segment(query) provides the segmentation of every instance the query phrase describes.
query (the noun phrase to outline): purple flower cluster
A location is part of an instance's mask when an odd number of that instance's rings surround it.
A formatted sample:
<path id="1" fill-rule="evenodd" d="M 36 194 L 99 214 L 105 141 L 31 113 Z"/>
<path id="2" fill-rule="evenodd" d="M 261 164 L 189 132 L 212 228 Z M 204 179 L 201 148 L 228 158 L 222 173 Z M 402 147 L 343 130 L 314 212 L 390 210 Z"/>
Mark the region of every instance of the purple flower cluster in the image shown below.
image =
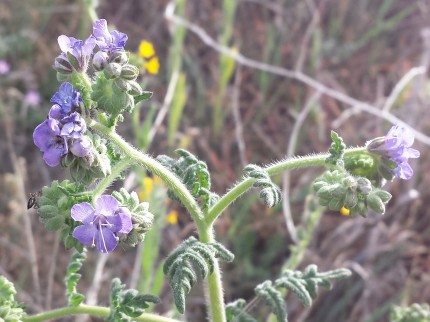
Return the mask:
<path id="1" fill-rule="evenodd" d="M 130 211 L 126 207 L 121 207 L 116 199 L 109 195 L 101 195 L 95 202 L 95 209 L 90 203 L 86 202 L 75 204 L 71 210 L 71 217 L 76 221 L 82 222 L 84 224 L 75 228 L 71 235 L 83 244 L 87 245 L 96 246 L 99 251 L 103 253 L 108 253 L 113 251 L 119 243 L 119 237 L 122 234 L 128 234 L 132 229 L 132 224 Z"/>
<path id="2" fill-rule="evenodd" d="M 85 121 L 78 112 L 82 99 L 78 90 L 73 89 L 72 84 L 65 82 L 60 87 L 58 92 L 54 94 L 50 101 L 55 104 L 51 108 L 48 118 L 42 123 L 37 126 L 33 134 L 34 143 L 44 154 L 43 158 L 47 165 L 53 167 L 58 165 L 62 157 L 68 153 L 69 149 L 69 145 L 71 145 L 70 151 L 78 157 L 82 157 L 89 153 L 92 146 L 91 142 L 84 134 L 86 130 L 86 125 Z"/>
<path id="3" fill-rule="evenodd" d="M 413 176 L 413 171 L 411 167 L 408 163 L 408 158 L 417 158 L 420 156 L 420 152 L 415 149 L 411 148 L 414 141 L 414 134 L 407 128 L 400 126 L 393 126 L 385 137 L 376 139 L 370 142 L 367 147 L 368 151 L 379 155 L 384 159 L 394 162 L 396 166 L 393 170 L 395 176 L 401 179 L 409 179 Z"/>
<path id="4" fill-rule="evenodd" d="M 128 38 L 127 35 L 116 30 L 109 32 L 106 20 L 104 19 L 99 19 L 93 23 L 93 34 L 88 37 L 85 41 L 64 35 L 58 36 L 58 43 L 62 52 L 56 59 L 54 65 L 56 70 L 62 73 L 70 73 L 74 70 L 80 72 L 84 72 L 87 70 L 89 61 L 96 45 L 98 46 L 101 51 L 109 54 L 123 50 Z"/>

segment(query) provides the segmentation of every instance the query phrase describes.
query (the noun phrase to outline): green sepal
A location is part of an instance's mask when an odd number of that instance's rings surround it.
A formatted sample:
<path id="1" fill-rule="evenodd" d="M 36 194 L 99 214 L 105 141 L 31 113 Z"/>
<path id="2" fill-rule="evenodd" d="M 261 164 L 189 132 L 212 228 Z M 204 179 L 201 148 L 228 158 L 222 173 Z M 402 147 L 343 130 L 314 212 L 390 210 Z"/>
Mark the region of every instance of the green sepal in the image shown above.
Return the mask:
<path id="1" fill-rule="evenodd" d="M 376 180 L 378 176 L 378 162 L 377 157 L 372 155 L 367 152 L 358 152 L 360 153 L 349 154 L 346 156 L 344 158 L 345 169 L 352 174 L 358 176 L 365 177 L 371 180 Z"/>
<path id="2" fill-rule="evenodd" d="M 73 86 L 74 88 L 79 90 L 85 106 L 88 110 L 92 108 L 93 103 L 91 98 L 92 94 L 92 91 L 91 82 L 86 73 L 81 73 L 74 71 L 69 75 L 68 80 Z"/>
<path id="3" fill-rule="evenodd" d="M 142 91 L 144 92 L 140 95 L 134 96 L 134 100 L 135 104 L 136 104 L 142 101 L 145 101 L 151 98 L 153 94 L 153 92 L 147 91 Z"/>
<path id="4" fill-rule="evenodd" d="M 144 241 L 145 234 L 152 226 L 154 218 L 153 214 L 149 212 L 149 204 L 146 202 L 140 202 L 136 193 L 136 192 L 129 193 L 128 191 L 121 187 L 120 191 L 114 191 L 112 195 L 121 205 L 126 207 L 130 210 L 133 227 L 130 233 L 123 237 L 122 241 L 128 245 L 133 247 L 137 244 Z"/>
<path id="5" fill-rule="evenodd" d="M 159 299 L 157 297 L 150 295 L 139 294 L 137 290 L 131 289 L 124 289 L 125 285 L 121 283 L 120 279 L 114 278 L 111 285 L 110 302 L 110 313 L 106 321 L 114 322 L 121 321 L 133 321 L 133 319 L 143 314 L 150 305 L 159 303 Z"/>

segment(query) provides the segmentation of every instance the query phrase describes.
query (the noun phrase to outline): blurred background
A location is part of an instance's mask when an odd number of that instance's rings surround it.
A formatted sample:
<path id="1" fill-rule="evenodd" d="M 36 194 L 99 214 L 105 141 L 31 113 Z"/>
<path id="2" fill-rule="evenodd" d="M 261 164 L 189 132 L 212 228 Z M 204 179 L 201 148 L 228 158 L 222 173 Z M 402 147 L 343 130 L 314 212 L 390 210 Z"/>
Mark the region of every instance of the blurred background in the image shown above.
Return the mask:
<path id="1" fill-rule="evenodd" d="M 0 0 L 0 273 L 15 283 L 21 300 L 32 313 L 65 305 L 63 278 L 72 251 L 65 250 L 56 233 L 46 231 L 34 210 L 26 211 L 28 196 L 54 181 L 68 178 L 67 169 L 46 167 L 32 139 L 32 131 L 46 116 L 51 106 L 49 100 L 59 87 L 52 65 L 60 51 L 56 38 L 63 34 L 85 40 L 91 32 L 92 18 L 105 18 L 113 28 L 128 34 L 126 49 L 140 65 L 144 89 L 155 92 L 152 99 L 138 106 L 119 128 L 120 133 L 135 145 L 152 155 L 165 154 L 173 157 L 176 147 L 186 148 L 206 162 L 212 174 L 213 191 L 221 194 L 243 176 L 242 168 L 249 163 L 266 164 L 290 155 L 327 151 L 330 144 L 330 129 L 335 129 L 349 146 L 359 145 L 386 132 L 398 118 L 418 132 L 416 146 L 421 152 L 421 158 L 412 162 L 415 174 L 411 180 L 388 183 L 388 189 L 393 195 L 385 215 L 353 218 L 319 208 L 310 188 L 312 181 L 323 169 L 297 170 L 274 180 L 284 187 L 284 202 L 271 210 L 265 207 L 255 191 L 236 202 L 216 223 L 217 237 L 237 256 L 233 264 L 223 265 L 226 302 L 241 298 L 251 301 L 254 297 L 253 288 L 264 280 L 277 278 L 283 268 L 302 268 L 314 262 L 322 271 L 346 266 L 354 272 L 353 277 L 337 283 L 331 292 L 323 291 L 310 309 L 304 309 L 294 295 L 286 296 L 290 321 L 334 322 L 388 321 L 392 304 L 404 304 L 430 302 L 430 213 L 426 205 L 429 200 L 430 165 L 427 152 L 430 141 L 430 83 L 427 77 L 430 58 L 430 2 L 426 0 L 181 0 L 77 1 L 55 0 Z M 90 303 L 105 305 L 111 278 L 118 277 L 128 285 L 141 291 L 158 295 L 163 302 L 154 309 L 166 315 L 178 316 L 172 306 L 172 296 L 160 269 L 164 257 L 195 230 L 189 217 L 177 203 L 166 201 L 166 189 L 159 180 L 136 168 L 126 175 L 125 187 L 138 191 L 142 200 L 149 201 L 156 216 L 155 224 L 145 243 L 136 249 L 119 248 L 107 257 L 90 250 L 79 287 Z M 186 321 L 205 321 L 203 288 L 200 282 L 188 297 Z M 260 321 L 267 321 L 268 312 L 262 303 L 257 302 L 247 310 Z M 144 51 L 143 40 L 152 44 L 155 54 Z"/>

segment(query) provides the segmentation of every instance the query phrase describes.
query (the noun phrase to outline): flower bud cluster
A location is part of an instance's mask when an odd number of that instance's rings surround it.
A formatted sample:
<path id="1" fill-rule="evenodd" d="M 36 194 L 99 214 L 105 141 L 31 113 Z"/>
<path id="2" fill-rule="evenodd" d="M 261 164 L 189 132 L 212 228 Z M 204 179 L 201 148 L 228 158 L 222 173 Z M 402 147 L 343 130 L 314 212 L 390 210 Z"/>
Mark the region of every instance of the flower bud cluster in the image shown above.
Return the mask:
<path id="1" fill-rule="evenodd" d="M 371 182 L 366 178 L 353 176 L 343 170 L 329 170 L 315 180 L 313 184 L 313 188 L 319 198 L 320 205 L 328 206 L 330 210 L 338 211 L 342 208 L 349 209 L 352 215 L 360 215 L 367 218 L 369 208 L 379 214 L 384 214 L 386 205 L 392 196 L 389 193 L 373 186 Z"/>

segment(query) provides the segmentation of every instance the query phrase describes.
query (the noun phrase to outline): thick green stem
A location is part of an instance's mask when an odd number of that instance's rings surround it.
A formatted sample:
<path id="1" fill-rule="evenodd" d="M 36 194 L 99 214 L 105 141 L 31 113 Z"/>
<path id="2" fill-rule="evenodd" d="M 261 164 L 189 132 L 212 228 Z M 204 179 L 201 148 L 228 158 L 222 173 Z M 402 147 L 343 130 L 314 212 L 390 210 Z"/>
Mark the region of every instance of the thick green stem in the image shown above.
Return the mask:
<path id="1" fill-rule="evenodd" d="M 97 199 L 107 188 L 109 185 L 119 177 L 120 173 L 130 166 L 133 161 L 126 157 L 125 158 L 118 162 L 112 169 L 111 173 L 100 181 L 95 188 L 92 193 L 92 197 L 93 201 Z"/>
<path id="2" fill-rule="evenodd" d="M 88 125 L 102 134 L 124 152 L 128 158 L 136 161 L 149 170 L 160 177 L 175 193 L 189 212 L 196 225 L 199 232 L 205 230 L 206 226 L 203 219 L 203 215 L 201 210 L 194 198 L 182 182 L 172 173 L 157 161 L 148 155 L 137 150 L 129 144 L 120 136 L 111 129 L 93 120 L 88 120 Z"/>
<path id="3" fill-rule="evenodd" d="M 208 225 L 212 225 L 218 217 L 227 207 L 244 193 L 250 189 L 255 181 L 255 179 L 250 177 L 245 178 L 225 194 L 208 212 L 205 219 Z M 289 159 L 284 160 L 270 166 L 266 167 L 267 172 L 272 176 L 291 169 L 315 166 L 324 166 L 326 158 L 330 155 L 327 153 Z M 345 155 L 365 152 L 366 148 L 351 148 L 345 150 Z"/>
<path id="4" fill-rule="evenodd" d="M 219 266 L 218 260 L 215 260 L 213 273 L 208 276 L 207 281 L 207 286 L 205 289 L 206 293 L 207 307 L 209 308 L 210 320 L 212 322 L 226 322 L 225 309 L 224 303 L 222 281 L 221 276 L 221 272 Z M 206 243 L 210 243 L 215 241 L 212 226 L 208 226 L 204 231 L 199 231 L 200 241 Z"/>
<path id="5" fill-rule="evenodd" d="M 32 322 L 45 321 L 59 318 L 72 315 L 87 314 L 94 315 L 92 316 L 107 317 L 110 313 L 110 309 L 105 307 L 92 306 L 84 305 L 80 305 L 76 307 L 66 307 L 53 310 L 37 314 L 24 317 L 23 320 L 25 322 Z M 153 322 L 180 322 L 177 320 L 153 314 L 144 313 L 140 316 L 134 319 L 134 321 Z"/>

